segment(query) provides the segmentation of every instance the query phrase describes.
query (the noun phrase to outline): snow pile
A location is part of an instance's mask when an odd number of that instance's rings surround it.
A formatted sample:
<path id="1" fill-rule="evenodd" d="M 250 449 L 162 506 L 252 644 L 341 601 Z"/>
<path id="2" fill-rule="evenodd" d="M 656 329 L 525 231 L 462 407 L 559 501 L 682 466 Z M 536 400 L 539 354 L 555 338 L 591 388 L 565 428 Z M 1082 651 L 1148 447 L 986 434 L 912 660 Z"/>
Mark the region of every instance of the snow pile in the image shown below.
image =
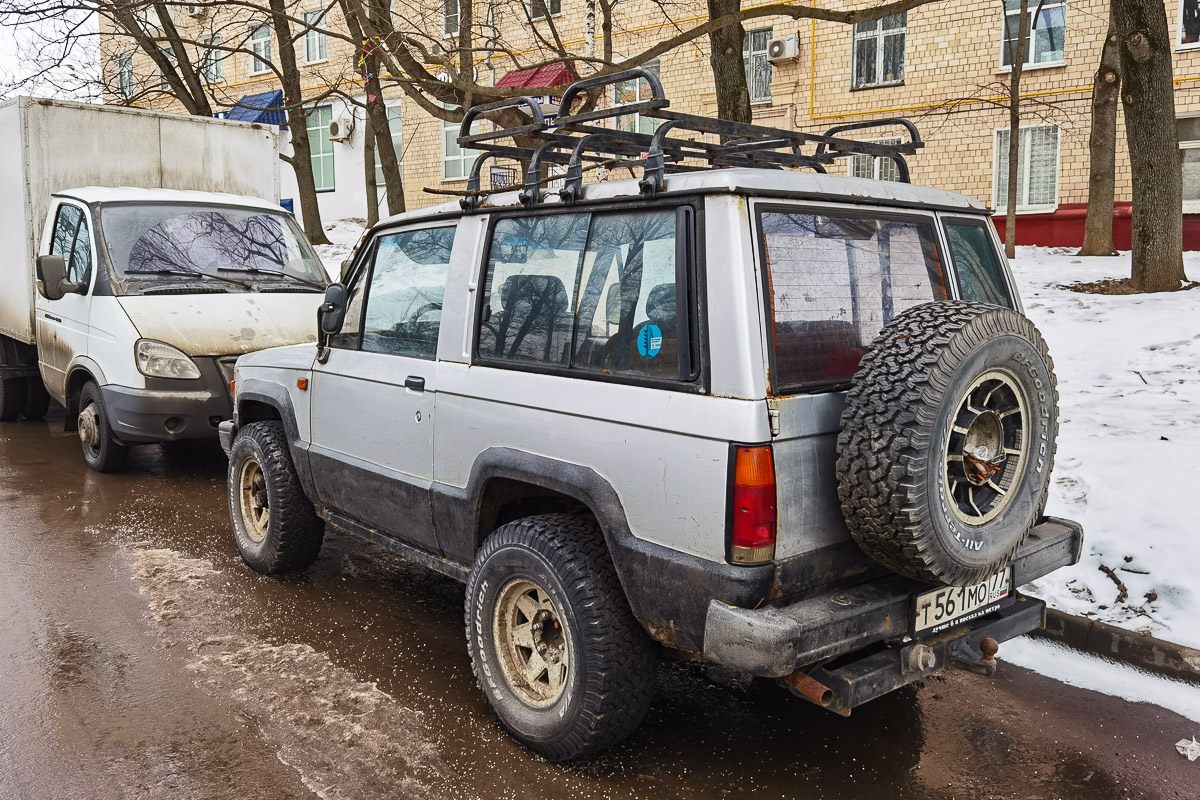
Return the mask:
<path id="1" fill-rule="evenodd" d="M 1029 586 L 1029 591 L 1059 608 L 1193 647 L 1200 647 L 1200 525 L 1192 500 L 1200 496 L 1200 332 L 1200 289 L 1153 295 L 1093 295 L 1064 290 L 1061 285 L 1129 276 L 1130 256 L 1077 258 L 1068 249 L 1020 248 L 1012 266 L 1027 313 L 1047 338 L 1059 382 L 1061 422 L 1053 484 L 1047 513 L 1080 521 L 1085 529 L 1084 555 L 1079 565 L 1056 572 Z M 1185 253 L 1189 279 L 1200 278 L 1200 253 Z"/>
<path id="2" fill-rule="evenodd" d="M 332 244 L 326 245 L 319 245 L 315 248 L 331 280 L 337 281 L 340 274 L 341 263 L 350 256 L 352 250 L 364 233 L 365 220 L 360 219 L 344 219 L 325 224 L 325 231 Z"/>

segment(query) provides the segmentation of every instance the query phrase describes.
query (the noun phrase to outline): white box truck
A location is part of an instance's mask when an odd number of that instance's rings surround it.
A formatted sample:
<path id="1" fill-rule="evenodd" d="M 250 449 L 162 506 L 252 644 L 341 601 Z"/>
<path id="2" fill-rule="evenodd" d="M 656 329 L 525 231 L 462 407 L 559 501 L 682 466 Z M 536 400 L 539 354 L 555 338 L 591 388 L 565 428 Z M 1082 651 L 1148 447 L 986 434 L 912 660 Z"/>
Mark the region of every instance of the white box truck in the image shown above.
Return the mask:
<path id="1" fill-rule="evenodd" d="M 66 407 L 66 429 L 78 431 L 87 463 L 100 472 L 121 468 L 130 445 L 217 436 L 217 424 L 230 416 L 230 383 L 236 356 L 261 348 L 314 341 L 316 312 L 329 279 L 293 217 L 278 205 L 279 168 L 277 132 L 260 125 L 124 108 L 21 97 L 0 104 L 0 421 L 44 418 L 51 397 Z"/>

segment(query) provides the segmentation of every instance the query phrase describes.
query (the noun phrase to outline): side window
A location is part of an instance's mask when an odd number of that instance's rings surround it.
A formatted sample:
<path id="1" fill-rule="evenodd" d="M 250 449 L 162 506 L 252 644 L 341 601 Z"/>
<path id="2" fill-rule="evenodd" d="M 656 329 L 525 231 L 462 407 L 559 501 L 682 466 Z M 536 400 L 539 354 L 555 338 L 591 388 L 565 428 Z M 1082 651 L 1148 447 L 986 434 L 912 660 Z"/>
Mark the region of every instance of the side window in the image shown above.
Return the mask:
<path id="1" fill-rule="evenodd" d="M 783 392 L 804 388 L 819 388 L 851 379 L 861 359 L 881 328 L 910 307 L 947 297 L 933 219 L 899 218 L 867 212 L 816 212 L 775 207 L 760 212 L 759 219 L 762 253 L 769 280 L 767 298 L 771 302 L 768 338 L 774 349 L 773 385 Z"/>
<path id="2" fill-rule="evenodd" d="M 984 223 L 964 220 L 948 221 L 944 223 L 950 251 L 957 274 L 961 297 L 965 301 L 991 304 L 1009 308 L 1013 305 L 998 255 Z"/>
<path id="3" fill-rule="evenodd" d="M 433 360 L 436 356 L 443 302 L 455 233 L 455 227 L 439 227 L 380 236 L 377 243 L 364 316 L 362 350 Z"/>
<path id="4" fill-rule="evenodd" d="M 366 287 L 371 273 L 369 257 L 367 263 L 361 268 L 348 285 L 349 298 L 347 304 L 347 309 L 341 330 L 338 334 L 331 336 L 329 342 L 329 346 L 344 349 L 358 349 L 361 343 L 361 335 L 363 328 L 363 311 L 366 294 Z"/>
<path id="5" fill-rule="evenodd" d="M 74 283 L 89 284 L 91 277 L 92 258 L 90 232 L 84 213 L 78 206 L 64 204 L 59 206 L 49 253 L 63 257 L 67 270 L 67 279 Z"/>
<path id="6" fill-rule="evenodd" d="M 690 376 L 690 349 L 689 326 L 679 324 L 679 291 L 676 255 L 676 210 L 672 210 L 609 214 L 568 214 L 500 221 L 494 231 L 486 279 L 478 351 L 482 358 L 531 363 L 573 370 L 677 380 Z"/>

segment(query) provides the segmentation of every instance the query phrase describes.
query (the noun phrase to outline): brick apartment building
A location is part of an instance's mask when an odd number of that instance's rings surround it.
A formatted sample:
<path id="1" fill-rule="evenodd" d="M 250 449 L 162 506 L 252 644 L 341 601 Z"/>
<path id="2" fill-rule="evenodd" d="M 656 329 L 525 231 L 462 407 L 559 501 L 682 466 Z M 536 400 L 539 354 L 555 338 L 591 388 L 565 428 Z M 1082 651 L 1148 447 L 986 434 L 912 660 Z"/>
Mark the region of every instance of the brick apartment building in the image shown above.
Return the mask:
<path id="1" fill-rule="evenodd" d="M 1018 0 L 965 0 L 933 3 L 884 20 L 852 26 L 776 17 L 748 21 L 743 53 L 757 123 L 817 132 L 838 124 L 904 116 L 917 122 L 928 145 L 910 160 L 913 181 L 969 194 L 1002 211 L 1006 195 L 1008 112 L 1003 106 L 1009 72 L 1005 34 L 1016 35 Z M 1018 195 L 1018 242 L 1073 246 L 1081 241 L 1087 189 L 1091 85 L 1107 27 L 1107 0 L 1044 0 L 1032 27 L 1022 85 L 1023 109 Z M 474 155 L 456 146 L 457 127 L 437 120 L 392 88 L 385 92 L 410 209 L 445 200 L 423 188 L 462 189 Z M 335 98 L 323 102 L 308 119 L 322 213 L 329 219 L 365 216 L 367 205 L 364 175 L 362 110 Z M 1174 49 L 1177 124 L 1184 178 L 1185 248 L 1200 249 L 1200 0 L 1166 0 Z M 510 48 L 530 62 L 538 60 L 536 29 L 546 36 L 551 25 L 573 51 L 583 52 L 585 0 L 533 0 L 532 14 L 513 4 L 527 0 L 473 0 L 475 20 L 490 18 Z M 662 3 L 632 0 L 617 6 L 612 46 L 617 57 L 631 57 L 678 31 L 704 22 L 704 4 L 691 0 Z M 664 54 L 653 63 L 676 110 L 713 115 L 717 111 L 706 37 Z M 248 21 L 249 45 L 260 57 L 238 54 L 208 61 L 205 77 L 227 98 L 249 97 L 275 91 L 277 82 L 265 66 L 278 46 L 268 25 Z M 313 92 L 336 82 L 347 94 L 362 94 L 355 79 L 351 44 L 313 30 L 297 44 L 298 61 Z M 104 66 L 118 92 L 155 79 L 147 59 L 114 53 L 110 39 Z M 1121 128 L 1117 160 L 1115 235 L 1118 247 L 1129 247 L 1129 165 Z M 505 58 L 494 57 L 475 64 L 480 82 L 517 88 L 532 84 L 533 77 Z M 432 0 L 424 23 L 452 50 L 462 0 Z M 858 157 L 845 165 L 849 174 L 884 180 L 896 178 L 891 163 Z M 329 122 L 340 119 L 359 122 L 345 140 L 330 139 Z M 314 0 L 295 0 L 294 16 L 318 15 L 327 4 Z M 790 40 L 781 58 L 772 59 L 767 50 L 772 39 Z M 183 26 L 212 24 L 201 7 Z M 621 86 L 612 93 L 614 102 L 637 92 L 637 86 Z M 861 9 L 871 3 L 830 1 L 821 5 Z M 627 118 L 618 123 L 647 129 L 653 121 Z M 161 108 L 179 106 L 167 97 L 150 103 Z M 337 31 L 342 23 L 331 10 L 328 27 Z M 285 168 L 284 197 L 295 191 Z M 280 122 L 265 113 L 261 121 Z"/>

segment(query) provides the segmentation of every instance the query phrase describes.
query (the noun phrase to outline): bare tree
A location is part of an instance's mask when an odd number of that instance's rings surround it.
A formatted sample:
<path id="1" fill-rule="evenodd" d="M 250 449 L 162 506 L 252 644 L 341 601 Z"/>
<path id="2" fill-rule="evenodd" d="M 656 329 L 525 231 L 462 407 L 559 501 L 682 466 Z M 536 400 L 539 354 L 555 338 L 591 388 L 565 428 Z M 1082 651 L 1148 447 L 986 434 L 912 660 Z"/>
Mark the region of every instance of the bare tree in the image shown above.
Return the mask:
<path id="1" fill-rule="evenodd" d="M 1013 39 L 1008 34 L 1007 0 L 1001 0 L 1004 24 L 1006 29 L 1005 40 L 1011 68 L 1008 90 L 1009 128 L 1005 236 L 1005 253 L 1010 259 L 1015 257 L 1016 224 L 1016 212 L 1018 200 L 1019 148 L 1021 135 L 1020 83 L 1027 52 L 1030 21 L 1028 0 L 1020 0 L 1015 54 L 1013 50 Z M 1039 1 L 1038 12 L 1042 8 Z"/>
<path id="2" fill-rule="evenodd" d="M 1089 170 L 1088 201 L 1083 243 L 1078 256 L 1105 256 L 1116 255 L 1113 239 L 1113 216 L 1115 197 L 1116 123 L 1121 81 L 1119 36 L 1110 22 L 1103 47 L 1099 66 L 1094 77 L 1091 107 L 1091 127 L 1089 139 Z"/>
<path id="3" fill-rule="evenodd" d="M 1163 3 L 1150 0 L 1111 0 L 1111 19 L 1120 41 L 1122 96 L 1132 177 L 1132 269 L 1129 286 L 1137 291 L 1152 292 L 1175 290 L 1186 284 L 1182 253 L 1182 179 L 1174 105 L 1174 86 L 1171 59 L 1172 46 Z"/>

